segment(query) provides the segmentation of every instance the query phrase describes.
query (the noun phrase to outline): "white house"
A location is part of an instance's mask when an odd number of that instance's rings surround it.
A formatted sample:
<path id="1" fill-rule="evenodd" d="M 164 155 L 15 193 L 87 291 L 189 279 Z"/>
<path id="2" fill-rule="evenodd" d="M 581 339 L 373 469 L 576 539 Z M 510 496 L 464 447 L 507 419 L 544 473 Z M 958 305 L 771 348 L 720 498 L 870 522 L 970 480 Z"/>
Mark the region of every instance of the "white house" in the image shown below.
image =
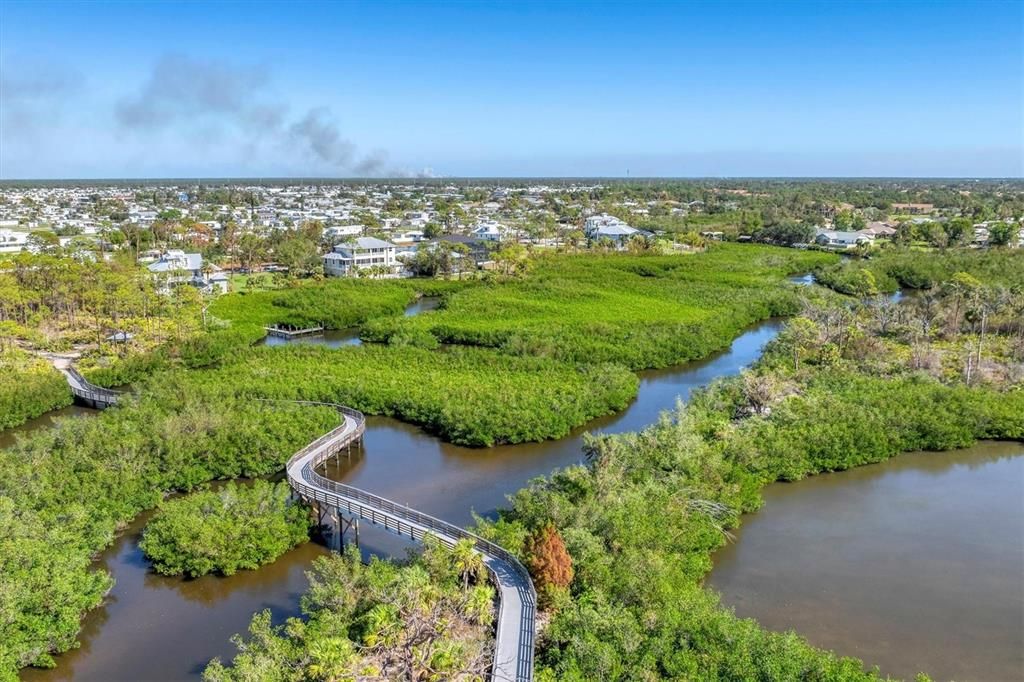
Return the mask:
<path id="1" fill-rule="evenodd" d="M 397 245 L 406 245 L 419 243 L 425 239 L 425 233 L 420 230 L 408 230 L 393 236 L 392 241 Z"/>
<path id="2" fill-rule="evenodd" d="M 990 231 L 987 226 L 988 225 L 978 225 L 974 226 L 973 230 L 972 245 L 980 246 L 984 246 L 988 245 L 991 237 Z"/>
<path id="3" fill-rule="evenodd" d="M 507 232 L 507 228 L 495 221 L 486 219 L 481 221 L 471 230 L 470 234 L 475 238 L 482 241 L 493 242 L 501 242 Z"/>
<path id="4" fill-rule="evenodd" d="M 422 211 L 410 211 L 405 213 L 405 216 L 402 222 L 403 225 L 416 228 L 422 228 L 430 221 L 430 217 L 429 213 Z"/>
<path id="5" fill-rule="evenodd" d="M 149 209 L 133 209 L 135 208 L 129 210 L 129 221 L 136 224 L 148 225 L 156 221 L 158 215 L 157 211 Z"/>
<path id="6" fill-rule="evenodd" d="M 202 276 L 202 255 L 197 253 L 186 253 L 181 250 L 171 250 L 162 253 L 160 258 L 147 266 L 148 270 L 155 274 L 173 274 L 178 281 L 184 281 L 195 276 Z"/>
<path id="7" fill-rule="evenodd" d="M 332 251 L 324 256 L 323 260 L 325 276 L 348 276 L 357 274 L 358 270 L 375 266 L 384 268 L 394 274 L 400 265 L 396 258 L 396 246 L 392 243 L 371 237 L 360 237 L 348 242 L 336 245 Z"/>
<path id="8" fill-rule="evenodd" d="M 583 230 L 587 237 L 593 239 L 598 233 L 602 232 L 610 233 L 618 231 L 626 232 L 630 231 L 635 232 L 636 230 L 617 217 L 602 213 L 586 218 L 584 225 Z"/>
<path id="9" fill-rule="evenodd" d="M 847 249 L 852 248 L 860 244 L 869 244 L 874 242 L 874 236 L 863 232 L 851 231 L 841 231 L 829 230 L 822 228 L 817 228 L 815 236 L 815 243 L 825 247 Z"/>
<path id="10" fill-rule="evenodd" d="M 198 253 L 186 253 L 181 250 L 169 250 L 160 255 L 159 259 L 147 265 L 147 269 L 161 280 L 160 290 L 164 293 L 168 293 L 175 285 L 189 284 L 207 292 L 218 293 L 223 293 L 227 291 L 229 278 L 219 267 L 213 266 L 206 269 L 210 272 L 204 272 L 202 255 Z"/>
<path id="11" fill-rule="evenodd" d="M 6 229 L 0 229 L 0 253 L 15 253 L 20 252 L 26 248 L 28 243 L 28 233 Z"/>
<path id="12" fill-rule="evenodd" d="M 324 229 L 323 238 L 325 241 L 332 242 L 362 236 L 365 230 L 365 226 L 360 224 L 348 224 L 346 225 L 336 225 L 330 226 Z"/>
<path id="13" fill-rule="evenodd" d="M 619 218 L 605 214 L 599 214 L 587 218 L 584 225 L 584 232 L 588 239 L 594 241 L 609 240 L 617 243 L 621 246 L 635 234 L 648 234 L 630 226 Z"/>

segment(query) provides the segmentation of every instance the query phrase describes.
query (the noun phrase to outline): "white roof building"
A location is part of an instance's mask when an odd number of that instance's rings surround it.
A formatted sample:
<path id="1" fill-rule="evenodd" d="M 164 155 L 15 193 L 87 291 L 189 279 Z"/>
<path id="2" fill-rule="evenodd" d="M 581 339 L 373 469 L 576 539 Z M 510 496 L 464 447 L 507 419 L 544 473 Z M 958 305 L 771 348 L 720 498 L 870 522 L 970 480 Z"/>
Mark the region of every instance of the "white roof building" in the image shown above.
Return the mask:
<path id="1" fill-rule="evenodd" d="M 590 239 L 595 241 L 605 239 L 622 242 L 641 231 L 630 226 L 619 218 L 605 214 L 599 214 L 587 218 L 584 225 L 584 233 Z"/>
<path id="2" fill-rule="evenodd" d="M 181 250 L 167 250 L 157 261 L 152 263 L 147 266 L 148 270 L 153 273 L 171 273 L 181 271 L 186 271 L 192 274 L 197 274 L 201 272 L 202 266 L 202 255 L 197 253 L 188 254 Z"/>
<path id="3" fill-rule="evenodd" d="M 6 229 L 0 229 L 0 253 L 16 253 L 21 251 L 27 247 L 28 239 L 28 233 Z"/>
<path id="4" fill-rule="evenodd" d="M 359 270 L 374 268 L 381 270 L 385 276 L 395 274 L 400 266 L 396 257 L 396 246 L 392 243 L 371 237 L 360 237 L 350 241 L 336 245 L 332 251 L 323 257 L 324 274 L 328 276 L 350 276 L 358 274 Z"/>
<path id="5" fill-rule="evenodd" d="M 815 242 L 820 245 L 836 248 L 851 248 L 863 243 L 872 243 L 874 240 L 874 235 L 863 232 L 851 231 L 837 231 L 818 228 L 815 235 Z"/>
<path id="6" fill-rule="evenodd" d="M 492 242 L 500 242 L 505 236 L 508 231 L 506 227 L 492 220 L 484 220 L 480 221 L 471 231 L 471 235 L 480 240 Z"/>
<path id="7" fill-rule="evenodd" d="M 349 224 L 345 225 L 335 225 L 324 228 L 324 240 L 346 239 L 352 237 L 358 237 L 363 235 L 365 230 L 365 226 L 360 224 Z"/>

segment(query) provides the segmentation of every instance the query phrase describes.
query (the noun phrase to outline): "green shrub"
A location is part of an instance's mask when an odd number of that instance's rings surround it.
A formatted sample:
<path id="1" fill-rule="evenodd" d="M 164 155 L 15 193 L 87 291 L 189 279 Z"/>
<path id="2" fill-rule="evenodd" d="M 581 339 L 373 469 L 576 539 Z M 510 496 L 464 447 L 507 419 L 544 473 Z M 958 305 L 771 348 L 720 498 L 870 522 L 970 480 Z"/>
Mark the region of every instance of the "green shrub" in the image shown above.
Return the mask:
<path id="1" fill-rule="evenodd" d="M 15 426 L 49 411 L 70 405 L 72 401 L 72 395 L 65 378 L 45 360 L 34 358 L 15 349 L 0 353 L 0 430 Z"/>
<path id="2" fill-rule="evenodd" d="M 202 490 L 163 502 L 146 527 L 140 547 L 152 562 L 157 572 L 169 575 L 185 574 L 193 578 L 213 572 L 229 576 L 241 569 L 252 570 L 272 561 L 285 552 L 308 539 L 310 520 L 308 508 L 290 501 L 290 489 L 286 483 L 273 484 L 262 480 L 255 480 L 249 485 L 229 483 L 218 490 Z"/>
<path id="3" fill-rule="evenodd" d="M 527 278 L 470 287 L 447 295 L 443 309 L 411 317 L 382 317 L 365 323 L 362 335 L 365 340 L 383 342 L 426 331 L 442 343 L 498 348 L 512 355 L 542 355 L 574 363 L 616 362 L 635 370 L 669 366 L 705 356 L 727 346 L 741 329 L 764 318 L 796 312 L 797 295 L 780 285 L 785 276 L 836 260 L 834 256 L 768 247 L 721 244 L 704 254 L 663 256 L 615 254 L 541 257 Z"/>
<path id="4" fill-rule="evenodd" d="M 623 367 L 610 365 L 572 365 L 544 358 L 516 357 L 486 349 L 456 347 L 433 351 L 407 344 L 358 346 L 335 349 L 304 345 L 254 348 L 217 369 L 174 374 L 184 390 L 264 398 L 310 400 L 342 403 L 371 414 L 395 416 L 436 433 L 451 442 L 474 446 L 535 441 L 564 436 L 575 427 L 601 415 L 623 409 L 635 395 L 639 384 L 637 377 Z"/>

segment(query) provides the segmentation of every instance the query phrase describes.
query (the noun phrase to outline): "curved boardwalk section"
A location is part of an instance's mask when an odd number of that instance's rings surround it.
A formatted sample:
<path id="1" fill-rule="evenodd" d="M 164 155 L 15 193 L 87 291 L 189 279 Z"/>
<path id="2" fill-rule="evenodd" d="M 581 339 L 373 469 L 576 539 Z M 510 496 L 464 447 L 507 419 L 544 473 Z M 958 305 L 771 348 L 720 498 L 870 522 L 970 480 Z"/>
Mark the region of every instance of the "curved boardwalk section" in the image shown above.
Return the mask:
<path id="1" fill-rule="evenodd" d="M 361 440 L 365 429 L 365 419 L 362 413 L 340 405 L 302 401 L 288 401 L 302 404 L 331 406 L 339 412 L 343 421 L 338 427 L 310 443 L 291 457 L 286 466 L 289 483 L 294 491 L 303 498 L 349 516 L 367 520 L 399 535 L 421 541 L 428 532 L 450 547 L 463 539 L 471 539 L 498 586 L 500 602 L 491 679 L 497 682 L 531 682 L 533 677 L 536 594 L 527 570 L 514 556 L 499 546 L 454 525 L 386 499 L 323 477 L 315 471 L 326 459 Z M 116 403 L 121 393 L 90 384 L 79 372 L 69 366 L 61 368 L 77 401 L 98 409 L 104 409 Z"/>
<path id="2" fill-rule="evenodd" d="M 338 405 L 330 404 L 342 414 L 343 422 L 338 427 L 309 444 L 290 458 L 287 464 L 287 477 L 294 491 L 308 501 L 315 502 L 354 517 L 367 520 L 397 534 L 419 540 L 429 533 L 450 546 L 463 539 L 471 539 L 498 585 L 500 602 L 491 680 L 503 682 L 527 682 L 533 679 L 533 663 L 536 599 L 534 587 L 527 571 L 515 557 L 499 546 L 456 526 L 383 498 L 326 478 L 316 472 L 317 467 L 331 456 L 361 439 L 365 430 L 365 420 L 360 412 Z"/>
<path id="3" fill-rule="evenodd" d="M 121 393 L 114 390 L 94 385 L 89 382 L 76 370 L 72 367 L 58 368 L 65 376 L 74 396 L 75 400 L 81 404 L 98 409 L 104 409 L 117 403 Z"/>

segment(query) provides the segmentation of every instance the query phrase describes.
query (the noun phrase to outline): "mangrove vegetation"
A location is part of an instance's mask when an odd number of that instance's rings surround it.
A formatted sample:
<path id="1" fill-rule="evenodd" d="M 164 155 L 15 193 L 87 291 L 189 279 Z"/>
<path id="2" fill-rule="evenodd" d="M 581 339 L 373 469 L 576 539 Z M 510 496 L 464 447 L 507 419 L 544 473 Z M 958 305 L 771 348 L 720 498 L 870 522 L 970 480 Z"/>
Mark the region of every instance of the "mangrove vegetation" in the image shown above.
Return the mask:
<path id="1" fill-rule="evenodd" d="M 272 561 L 285 552 L 308 539 L 310 527 L 310 514 L 307 506 L 292 502 L 289 487 L 283 482 L 275 484 L 257 479 L 248 484 L 229 483 L 217 489 L 204 489 L 162 502 L 152 519 L 147 523 L 140 546 L 156 571 L 162 574 L 198 577 L 213 572 L 230 576 L 240 569 L 252 570 Z"/>

